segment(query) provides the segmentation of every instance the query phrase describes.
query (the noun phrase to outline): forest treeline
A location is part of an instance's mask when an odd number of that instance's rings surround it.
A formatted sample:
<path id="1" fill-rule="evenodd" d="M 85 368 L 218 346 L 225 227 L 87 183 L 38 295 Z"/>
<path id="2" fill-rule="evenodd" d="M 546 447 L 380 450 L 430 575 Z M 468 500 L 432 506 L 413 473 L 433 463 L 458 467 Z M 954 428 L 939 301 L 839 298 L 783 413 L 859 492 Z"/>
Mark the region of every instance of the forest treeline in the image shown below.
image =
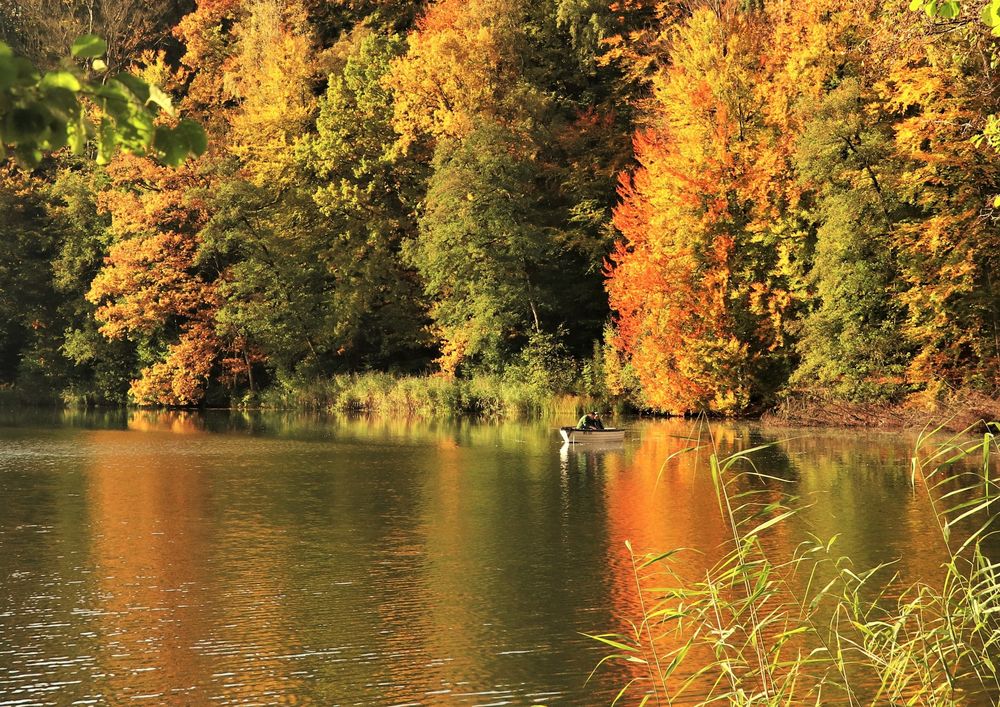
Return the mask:
<path id="1" fill-rule="evenodd" d="M 746 412 L 801 393 L 858 401 L 899 401 L 916 393 L 931 399 L 962 389 L 995 394 L 1000 376 L 1000 229 L 994 201 L 1000 193 L 1000 88 L 995 38 L 975 4 L 814 0 L 439 0 L 430 3 L 363 0 L 91 0 L 75 3 L 0 0 L 0 40 L 44 69 L 55 67 L 76 34 L 97 33 L 108 41 L 107 64 L 165 89 L 184 116 L 200 121 L 209 134 L 208 152 L 175 168 L 125 152 L 107 160 L 56 151 L 30 172 L 12 163 L 0 171 L 0 382 L 24 396 L 82 403 L 165 405 L 252 403 L 362 370 L 471 380 L 481 375 L 554 393 L 576 392 L 649 410 Z"/>

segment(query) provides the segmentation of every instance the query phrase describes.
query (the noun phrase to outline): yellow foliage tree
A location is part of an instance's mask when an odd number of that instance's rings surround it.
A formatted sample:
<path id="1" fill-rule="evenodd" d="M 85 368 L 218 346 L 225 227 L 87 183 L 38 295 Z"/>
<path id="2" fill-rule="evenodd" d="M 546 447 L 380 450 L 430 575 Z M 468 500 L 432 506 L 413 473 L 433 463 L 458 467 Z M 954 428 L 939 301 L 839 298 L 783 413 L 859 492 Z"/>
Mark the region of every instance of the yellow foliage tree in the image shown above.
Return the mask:
<path id="1" fill-rule="evenodd" d="M 910 378 L 914 383 L 958 385 L 970 383 L 990 390 L 1000 378 L 1000 234 L 987 208 L 1000 187 L 1000 164 L 992 152 L 977 146 L 974 138 L 982 131 L 986 117 L 1000 108 L 990 77 L 978 70 L 987 60 L 984 49 L 959 38 L 943 37 L 922 32 L 911 34 L 906 43 L 893 42 L 891 60 L 876 88 L 897 120 L 895 127 L 895 150 L 905 165 L 897 188 L 912 207 L 911 215 L 897 226 L 896 237 L 906 289 L 902 296 L 908 312 L 907 333 L 920 348 L 910 367 Z M 976 31 L 984 35 L 989 30 L 976 26 Z"/>
<path id="2" fill-rule="evenodd" d="M 224 73 L 224 86 L 230 96 L 239 101 L 239 107 L 230 116 L 230 151 L 239 158 L 254 184 L 278 187 L 287 180 L 295 161 L 294 144 L 310 127 L 316 111 L 316 102 L 313 91 L 317 70 L 312 31 L 305 8 L 300 0 L 250 0 L 246 4 L 246 14 L 233 31 L 238 45 Z"/>
<path id="3" fill-rule="evenodd" d="M 440 0 L 431 5 L 410 37 L 408 53 L 394 62 L 386 83 L 395 93 L 394 126 L 400 137 L 399 144 L 404 150 L 419 139 L 463 138 L 473 130 L 476 116 L 487 116 L 494 122 L 510 122 L 518 119 L 515 103 L 519 77 L 516 50 L 520 31 L 517 21 L 522 0 Z"/>

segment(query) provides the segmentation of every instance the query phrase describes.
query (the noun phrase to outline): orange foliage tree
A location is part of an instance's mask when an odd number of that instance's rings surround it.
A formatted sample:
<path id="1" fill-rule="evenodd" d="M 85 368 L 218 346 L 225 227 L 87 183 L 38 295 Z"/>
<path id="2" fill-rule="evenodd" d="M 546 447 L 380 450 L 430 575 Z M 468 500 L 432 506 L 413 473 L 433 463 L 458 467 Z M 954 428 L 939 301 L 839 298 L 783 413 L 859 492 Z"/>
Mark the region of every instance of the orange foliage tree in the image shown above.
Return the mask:
<path id="1" fill-rule="evenodd" d="M 763 59 L 767 24 L 763 15 L 738 12 L 732 6 L 719 13 L 700 8 L 674 32 L 669 66 L 653 76 L 648 126 L 637 134 L 634 141 L 639 170 L 623 177 L 614 223 L 623 236 L 609 262 L 607 288 L 617 319 L 615 345 L 627 354 L 643 388 L 644 403 L 668 411 L 710 409 L 729 411 L 747 408 L 760 388 L 754 385 L 787 358 L 784 319 L 793 302 L 789 273 L 782 270 L 782 253 L 798 235 L 783 212 L 794 191 L 788 191 L 788 147 L 767 119 L 768 95 L 759 78 L 768 70 Z"/>
<path id="2" fill-rule="evenodd" d="M 146 366 L 131 388 L 131 398 L 141 404 L 191 405 L 202 402 L 210 379 L 231 385 L 245 376 L 253 389 L 252 367 L 266 360 L 243 328 L 232 326 L 228 306 L 232 290 L 225 281 L 237 271 L 215 248 L 205 249 L 206 228 L 232 184 L 245 180 L 272 193 L 273 208 L 280 214 L 289 210 L 279 197 L 294 187 L 295 141 L 310 125 L 315 102 L 310 83 L 315 72 L 309 25 L 302 3 L 271 0 L 208 0 L 183 19 L 174 32 L 187 46 L 178 83 L 188 82 L 186 101 L 223 139 L 215 140 L 210 158 L 175 171 L 163 170 L 146 161 L 122 158 L 110 169 L 111 186 L 101 197 L 101 205 L 111 214 L 116 240 L 88 295 L 98 306 L 96 314 L 105 337 L 139 339 Z"/>
<path id="3" fill-rule="evenodd" d="M 100 331 L 110 339 L 129 337 L 139 341 L 146 365 L 131 387 L 131 396 L 138 404 L 189 405 L 201 402 L 211 373 L 223 348 L 214 328 L 213 317 L 220 303 L 211 275 L 197 264 L 198 232 L 208 218 L 204 189 L 208 183 L 197 163 L 174 169 L 162 167 L 142 158 L 121 155 L 108 169 L 113 188 L 100 195 L 99 205 L 111 215 L 111 230 L 115 240 L 101 270 L 93 281 L 87 298 L 97 306 L 95 317 L 101 323 Z"/>
<path id="4" fill-rule="evenodd" d="M 245 15 L 245 0 L 199 0 L 196 10 L 183 17 L 174 30 L 174 35 L 184 44 L 185 52 L 181 61 L 190 77 L 185 99 L 193 109 L 204 112 L 208 118 L 213 112 L 224 106 L 227 96 L 223 83 L 226 68 L 236 50 L 236 46 L 231 35 L 233 25 Z"/>

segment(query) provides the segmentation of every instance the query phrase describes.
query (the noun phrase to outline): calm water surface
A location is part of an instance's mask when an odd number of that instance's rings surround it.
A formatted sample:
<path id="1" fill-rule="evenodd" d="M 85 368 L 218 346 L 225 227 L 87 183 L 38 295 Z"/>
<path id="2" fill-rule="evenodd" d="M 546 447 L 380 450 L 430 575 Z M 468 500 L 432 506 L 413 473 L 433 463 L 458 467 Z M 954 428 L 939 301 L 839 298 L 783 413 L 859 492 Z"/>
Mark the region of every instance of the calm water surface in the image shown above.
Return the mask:
<path id="1" fill-rule="evenodd" d="M 395 423 L 219 413 L 204 415 L 130 413 L 126 415 L 3 418 L 0 440 L 0 705 L 141 704 L 497 705 L 502 704 L 608 704 L 624 678 L 610 668 L 583 685 L 603 651 L 580 633 L 621 630 L 637 611 L 626 539 L 640 552 L 691 547 L 691 572 L 708 563 L 725 536 L 703 461 L 690 454 L 664 463 L 695 429 L 688 422 L 632 422 L 626 444 L 608 449 L 561 452 L 554 422 L 529 424 Z M 712 431 L 723 450 L 746 449 L 771 440 L 786 440 L 758 457 L 761 470 L 785 478 L 809 505 L 795 524 L 824 538 L 842 532 L 840 548 L 862 567 L 897 558 L 904 578 L 932 578 L 943 556 L 925 499 L 911 491 L 907 468 L 913 440 L 885 434 L 761 429 L 744 425 L 717 425 Z"/>

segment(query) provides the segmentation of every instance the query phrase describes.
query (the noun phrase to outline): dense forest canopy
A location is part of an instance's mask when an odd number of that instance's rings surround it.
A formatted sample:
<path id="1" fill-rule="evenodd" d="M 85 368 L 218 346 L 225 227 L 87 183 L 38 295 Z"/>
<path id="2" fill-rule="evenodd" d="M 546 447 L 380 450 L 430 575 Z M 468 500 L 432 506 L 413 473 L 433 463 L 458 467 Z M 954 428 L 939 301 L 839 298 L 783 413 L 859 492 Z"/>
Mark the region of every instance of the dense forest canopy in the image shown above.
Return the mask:
<path id="1" fill-rule="evenodd" d="M 1000 229 L 994 203 L 1000 192 L 1000 88 L 996 74 L 1000 2 L 777 0 L 445 0 L 405 2 L 284 0 L 0 0 L 0 41 L 45 71 L 59 69 L 76 35 L 99 34 L 108 42 L 102 64 L 166 91 L 181 115 L 205 127 L 208 151 L 181 164 L 128 150 L 95 161 L 96 148 L 51 150 L 31 171 L 13 162 L 0 169 L 0 238 L 0 382 L 27 395 L 79 402 L 175 405 L 253 401 L 265 390 L 294 388 L 337 373 L 370 370 L 465 377 L 486 373 L 623 401 L 652 410 L 740 412 L 767 407 L 784 395 L 806 392 L 854 400 L 893 400 L 966 388 L 995 394 L 1000 374 Z"/>

